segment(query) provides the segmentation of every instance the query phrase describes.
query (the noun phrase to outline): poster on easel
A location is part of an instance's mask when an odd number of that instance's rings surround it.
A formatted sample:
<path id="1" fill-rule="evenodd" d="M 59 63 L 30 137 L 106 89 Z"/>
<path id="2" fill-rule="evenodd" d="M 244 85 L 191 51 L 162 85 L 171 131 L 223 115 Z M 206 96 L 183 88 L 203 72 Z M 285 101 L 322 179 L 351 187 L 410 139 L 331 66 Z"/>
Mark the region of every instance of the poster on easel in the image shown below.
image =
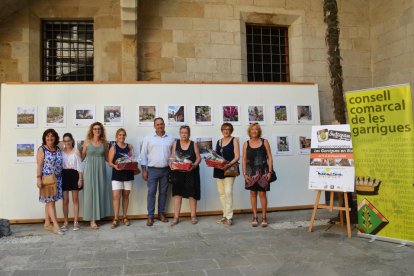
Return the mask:
<path id="1" fill-rule="evenodd" d="M 414 198 L 414 142 L 411 86 L 409 84 L 346 92 L 346 99 L 348 118 L 350 123 L 354 152 L 358 209 L 358 228 L 360 236 L 408 244 L 414 242 L 414 210 L 413 206 Z"/>
<path id="2" fill-rule="evenodd" d="M 354 192 L 354 176 L 355 176 L 352 144 L 349 125 L 322 125 L 322 126 L 312 126 L 310 162 L 309 171 L 309 189 L 344 192 Z"/>

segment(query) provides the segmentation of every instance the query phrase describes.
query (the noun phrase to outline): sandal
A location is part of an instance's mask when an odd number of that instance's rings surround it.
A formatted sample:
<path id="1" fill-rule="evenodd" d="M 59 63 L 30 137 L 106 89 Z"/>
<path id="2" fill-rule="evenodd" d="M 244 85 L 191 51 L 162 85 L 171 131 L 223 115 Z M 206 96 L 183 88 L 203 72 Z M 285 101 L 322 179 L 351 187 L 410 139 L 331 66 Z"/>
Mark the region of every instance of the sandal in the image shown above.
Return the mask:
<path id="1" fill-rule="evenodd" d="M 251 223 L 252 227 L 257 227 L 258 225 L 258 218 L 257 217 L 253 217 L 253 219 Z"/>
<path id="2" fill-rule="evenodd" d="M 91 222 L 90 228 L 93 230 L 98 230 L 99 229 L 99 225 L 95 223 L 93 225 Z"/>
<path id="3" fill-rule="evenodd" d="M 118 227 L 119 223 L 119 220 L 118 219 L 114 219 L 112 222 L 111 229 L 116 229 L 114 228 Z"/>
<path id="4" fill-rule="evenodd" d="M 74 221 L 73 227 L 73 231 L 78 231 L 79 229 L 79 223 L 76 221 Z"/>
<path id="5" fill-rule="evenodd" d="M 53 227 L 51 224 L 46 224 L 48 225 L 44 224 L 44 229 L 48 231 L 53 231 L 54 228 Z"/>
<path id="6" fill-rule="evenodd" d="M 64 223 L 62 227 L 60 227 L 60 230 L 64 232 L 66 232 L 68 229 L 67 225 L 68 227 L 68 223 Z"/>
<path id="7" fill-rule="evenodd" d="M 217 220 L 216 223 L 221 224 L 225 224 L 227 222 L 227 218 L 223 217 L 222 218 Z"/>
<path id="8" fill-rule="evenodd" d="M 198 220 L 196 216 L 192 217 L 191 218 L 191 223 L 193 224 L 197 224 L 198 222 Z"/>
<path id="9" fill-rule="evenodd" d="M 122 219 L 124 225 L 126 226 L 130 226 L 130 222 L 127 217 L 124 217 L 123 220 Z"/>
<path id="10" fill-rule="evenodd" d="M 268 226 L 267 219 L 266 217 L 262 217 L 262 220 L 261 227 L 267 227 Z"/>
<path id="11" fill-rule="evenodd" d="M 174 217 L 171 223 L 171 226 L 177 225 L 179 222 L 179 217 Z"/>
<path id="12" fill-rule="evenodd" d="M 58 229 L 53 228 L 53 233 L 59 235 L 64 235 L 64 234 L 63 230 L 62 232 L 61 229 L 58 228 Z"/>

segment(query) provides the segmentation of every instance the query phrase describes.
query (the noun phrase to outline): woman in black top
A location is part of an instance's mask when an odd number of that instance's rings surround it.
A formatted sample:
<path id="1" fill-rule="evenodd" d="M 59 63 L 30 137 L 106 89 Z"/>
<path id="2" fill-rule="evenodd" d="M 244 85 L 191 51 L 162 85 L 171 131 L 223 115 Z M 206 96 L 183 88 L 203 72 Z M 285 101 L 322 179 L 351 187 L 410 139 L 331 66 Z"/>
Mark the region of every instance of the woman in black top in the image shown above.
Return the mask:
<path id="1" fill-rule="evenodd" d="M 110 149 L 108 154 L 109 166 L 113 168 L 112 171 L 112 184 L 113 206 L 115 215 L 111 227 L 112 229 L 117 227 L 119 223 L 119 218 L 120 198 L 122 193 L 122 203 L 123 217 L 122 221 L 126 226 L 130 225 L 127 215 L 129 200 L 129 196 L 134 180 L 134 174 L 133 170 L 119 170 L 116 160 L 127 155 L 133 152 L 133 148 L 132 145 L 125 143 L 126 136 L 126 132 L 123 128 L 119 128 L 116 133 L 116 142 Z"/>
<path id="2" fill-rule="evenodd" d="M 190 130 L 189 126 L 180 126 L 180 139 L 174 142 L 170 160 L 177 154 L 182 157 L 186 157 L 187 159 L 191 160 L 192 164 L 190 171 L 173 171 L 177 180 L 173 183 L 172 192 L 174 199 L 174 218 L 171 224 L 172 226 L 178 224 L 182 201 L 182 198 L 189 198 L 191 213 L 191 223 L 196 224 L 198 221 L 196 215 L 197 200 L 200 200 L 200 182 L 199 163 L 201 162 L 201 158 L 197 144 L 190 140 Z"/>
<path id="3" fill-rule="evenodd" d="M 233 213 L 233 208 L 232 204 L 233 198 L 233 185 L 236 177 L 224 177 L 224 171 L 234 164 L 238 162 L 240 155 L 239 142 L 237 138 L 231 136 L 233 131 L 233 127 L 231 123 L 223 123 L 221 127 L 221 131 L 224 136 L 216 143 L 216 152 L 229 162 L 223 169 L 214 169 L 213 177 L 217 179 L 217 187 L 219 195 L 223 210 L 223 215 L 221 219 L 217 220 L 217 223 L 220 223 L 228 225 L 232 225 Z"/>
<path id="4" fill-rule="evenodd" d="M 258 225 L 257 210 L 257 194 L 259 194 L 262 208 L 262 221 L 261 226 L 266 228 L 267 224 L 266 211 L 267 213 L 267 200 L 266 191 L 270 191 L 270 180 L 273 167 L 273 163 L 271 151 L 269 143 L 266 139 L 261 139 L 261 128 L 258 122 L 250 125 L 247 132 L 251 140 L 246 141 L 243 146 L 243 160 L 242 164 L 243 168 L 243 174 L 245 178 L 245 189 L 250 190 L 250 196 L 253 213 L 252 227 L 256 227 Z"/>

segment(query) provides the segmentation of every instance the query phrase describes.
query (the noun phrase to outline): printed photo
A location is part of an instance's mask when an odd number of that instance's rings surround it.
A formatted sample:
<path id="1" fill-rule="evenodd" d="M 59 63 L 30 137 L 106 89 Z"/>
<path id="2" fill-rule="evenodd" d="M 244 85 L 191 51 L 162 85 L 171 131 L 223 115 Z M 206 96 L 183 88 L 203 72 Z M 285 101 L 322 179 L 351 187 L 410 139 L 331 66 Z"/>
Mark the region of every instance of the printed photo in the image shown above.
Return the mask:
<path id="1" fill-rule="evenodd" d="M 146 126 L 149 125 L 153 125 L 153 122 L 156 117 L 158 117 L 157 108 L 157 106 L 155 105 L 139 105 L 138 108 L 138 125 L 142 125 Z"/>
<path id="2" fill-rule="evenodd" d="M 76 142 L 76 146 L 75 144 L 76 148 L 80 151 L 78 152 L 82 152 L 83 144 L 84 144 L 84 140 L 82 139 L 77 139 Z"/>
<path id="3" fill-rule="evenodd" d="M 299 150 L 299 154 L 310 154 L 311 144 L 311 137 L 309 136 L 304 135 L 300 135 L 298 136 Z"/>
<path id="4" fill-rule="evenodd" d="M 66 107 L 62 105 L 58 105 L 54 106 L 47 106 L 46 109 L 46 125 L 49 127 L 66 127 Z"/>
<path id="5" fill-rule="evenodd" d="M 310 105 L 297 105 L 297 123 L 300 124 L 311 124 L 313 120 L 312 113 L 312 109 Z"/>
<path id="6" fill-rule="evenodd" d="M 211 125 L 213 124 L 212 117 L 212 106 L 208 105 L 195 105 L 194 108 L 195 120 L 194 120 L 196 125 Z"/>
<path id="7" fill-rule="evenodd" d="M 37 107 L 35 106 L 18 106 L 16 110 L 16 127 L 19 128 L 32 128 L 37 127 Z"/>
<path id="8" fill-rule="evenodd" d="M 104 105 L 103 107 L 103 111 L 104 119 L 103 117 L 104 125 L 107 126 L 123 126 L 123 106 L 121 105 Z"/>
<path id="9" fill-rule="evenodd" d="M 168 114 L 168 124 L 171 125 L 184 125 L 186 121 L 185 112 L 185 106 L 183 105 L 169 105 L 167 106 Z"/>
<path id="10" fill-rule="evenodd" d="M 251 123 L 255 123 L 264 124 L 265 120 L 265 106 L 263 105 L 251 105 L 253 106 L 248 106 L 248 111 L 247 109 L 248 115 L 248 122 Z"/>
<path id="11" fill-rule="evenodd" d="M 277 134 L 273 140 L 275 141 L 275 144 L 274 148 L 276 149 L 275 152 L 276 155 L 291 155 L 292 153 L 292 137 L 291 135 L 283 134 Z"/>
<path id="12" fill-rule="evenodd" d="M 285 124 L 289 123 L 290 119 L 288 113 L 289 115 L 289 110 L 287 105 L 274 105 L 273 108 L 274 114 L 274 118 L 273 123 L 276 124 Z"/>
<path id="13" fill-rule="evenodd" d="M 227 122 L 231 123 L 235 125 L 240 125 L 240 116 L 239 118 L 240 110 L 240 106 L 238 105 L 223 105 L 222 108 L 222 122 Z"/>
<path id="14" fill-rule="evenodd" d="M 23 142 L 19 143 L 16 143 L 16 159 L 15 159 L 17 163 L 30 163 L 35 162 L 35 151 L 36 143 L 34 142 Z"/>
<path id="15" fill-rule="evenodd" d="M 93 105 L 75 105 L 74 108 L 74 117 L 73 122 L 75 127 L 83 127 L 88 126 L 94 122 L 95 122 L 95 106 Z"/>
<path id="16" fill-rule="evenodd" d="M 205 154 L 209 153 L 210 152 L 208 151 L 213 149 L 213 138 L 211 137 L 205 137 L 203 138 L 196 138 L 195 141 L 199 149 L 200 153 L 201 154 Z"/>

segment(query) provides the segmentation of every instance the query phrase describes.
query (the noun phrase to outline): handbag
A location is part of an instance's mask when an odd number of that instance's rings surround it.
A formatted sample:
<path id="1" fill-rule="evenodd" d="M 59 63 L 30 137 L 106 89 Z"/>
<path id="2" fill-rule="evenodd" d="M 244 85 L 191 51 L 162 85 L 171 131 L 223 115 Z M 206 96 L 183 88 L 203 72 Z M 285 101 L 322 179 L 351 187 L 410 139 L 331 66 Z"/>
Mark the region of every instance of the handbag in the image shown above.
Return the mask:
<path id="1" fill-rule="evenodd" d="M 238 162 L 231 165 L 231 166 L 224 171 L 224 176 L 227 177 L 236 177 L 240 175 L 239 170 L 239 164 Z"/>
<path id="2" fill-rule="evenodd" d="M 276 174 L 274 170 L 272 170 L 271 175 L 269 182 L 270 183 L 274 182 L 278 179 L 277 178 Z"/>
<path id="3" fill-rule="evenodd" d="M 48 197 L 55 196 L 57 193 L 57 180 L 55 175 L 54 173 L 50 175 L 46 175 L 42 176 L 42 186 L 40 189 L 40 197 Z"/>

